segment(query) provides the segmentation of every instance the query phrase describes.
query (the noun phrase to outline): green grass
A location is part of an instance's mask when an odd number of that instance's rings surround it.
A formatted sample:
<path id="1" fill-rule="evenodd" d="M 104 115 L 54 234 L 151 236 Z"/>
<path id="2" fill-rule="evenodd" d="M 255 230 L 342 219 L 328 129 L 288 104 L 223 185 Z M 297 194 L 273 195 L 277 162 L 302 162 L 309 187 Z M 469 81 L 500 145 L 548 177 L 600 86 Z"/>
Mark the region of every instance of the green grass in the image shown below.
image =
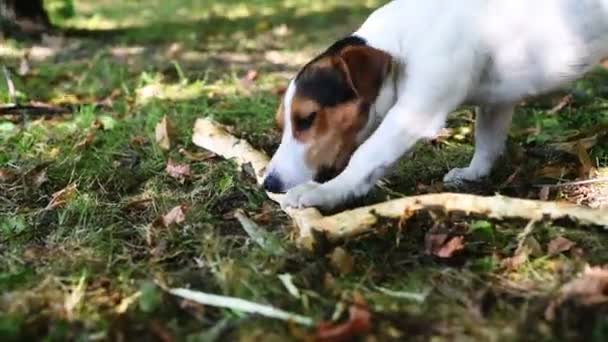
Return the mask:
<path id="1" fill-rule="evenodd" d="M 73 17 L 69 7 L 53 6 L 55 23 L 78 34 L 61 40 L 3 42 L 0 58 L 11 71 L 20 102 L 38 101 L 61 105 L 79 105 L 70 115 L 42 118 L 31 115 L 0 118 L 0 171 L 16 175 L 0 182 L 0 335 L 5 340 L 161 339 L 166 333 L 181 341 L 294 340 L 298 330 L 280 322 L 209 307 L 186 305 L 162 291 L 163 286 L 185 287 L 267 303 L 320 320 L 330 320 L 340 303 L 348 303 L 356 292 L 365 298 L 374 314 L 372 335 L 379 340 L 564 340 L 584 337 L 601 341 L 608 333 L 604 307 L 590 312 L 566 307 L 561 317 L 585 317 L 581 320 L 546 321 L 542 313 L 560 285 L 573 278 L 586 264 L 608 264 L 608 237 L 604 231 L 561 223 L 538 224 L 532 235 L 545 251 L 550 240 L 562 235 L 575 242 L 584 255 L 535 256 L 512 272 L 501 267 L 501 259 L 513 255 L 524 221 L 487 221 L 481 217 L 439 218 L 420 213 L 400 229 L 397 222 L 381 222 L 377 235 L 345 242 L 342 246 L 355 260 L 353 272 L 342 276 L 330 263 L 331 246 L 315 254 L 298 250 L 290 238 L 291 222 L 258 188 L 251 176 L 222 159 L 190 160 L 178 151 L 200 152 L 190 141 L 194 119 L 207 115 L 234 127 L 235 133 L 270 153 L 277 145 L 278 133 L 273 126 L 277 90 L 305 59 L 354 28 L 382 1 L 313 1 L 107 0 L 75 1 Z M 513 128 L 509 154 L 479 192 L 538 198 L 536 184 L 576 178 L 575 173 L 538 177 L 537 171 L 551 165 L 577 170 L 578 159 L 548 148 L 553 143 L 592 133 L 595 128 L 608 124 L 606 70 L 598 70 L 572 87 L 573 104 L 557 114 L 547 115 L 555 98 L 524 104 Z M 465 165 L 472 154 L 472 111 L 463 108 L 448 121 L 455 134 L 436 144 L 420 144 L 370 200 L 440 190 L 440 178 L 452 167 Z M 465 251 L 445 261 L 425 254 L 425 235 L 431 228 L 465 237 Z M 234 209 L 243 209 L 287 251 L 283 256 L 261 248 L 251 240 L 233 217 Z M 155 143 L 154 128 L 165 114 L 175 127 L 171 149 L 165 152 Z M 178 204 L 188 206 L 186 222 L 165 229 L 152 223 Z M 182 185 L 164 172 L 168 160 L 191 165 L 193 177 Z M 604 132 L 589 152 L 597 168 L 608 168 L 608 146 Z M 294 299 L 280 282 L 279 274 L 290 274 L 303 296 Z M 63 205 L 48 208 L 55 193 L 70 186 L 74 189 Z M 430 293 L 422 303 L 396 297 L 395 292 Z M 30 57 L 30 72 L 21 76 L 16 72 L 26 51 Z M 240 81 L 249 69 L 260 75 L 251 86 Z M 0 81 L 0 103 L 10 100 L 5 82 Z M 78 148 L 91 132 L 93 141 Z M 49 180 L 36 181 L 44 170 Z M 565 195 L 551 192 L 552 200 Z"/>

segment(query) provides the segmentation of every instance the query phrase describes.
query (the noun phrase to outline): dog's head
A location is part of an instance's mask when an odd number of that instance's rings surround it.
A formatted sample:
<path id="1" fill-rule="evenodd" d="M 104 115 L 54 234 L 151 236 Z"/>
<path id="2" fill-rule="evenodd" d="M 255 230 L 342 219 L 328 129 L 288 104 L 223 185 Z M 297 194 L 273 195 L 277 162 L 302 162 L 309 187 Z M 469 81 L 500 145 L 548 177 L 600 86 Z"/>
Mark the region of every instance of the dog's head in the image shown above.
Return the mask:
<path id="1" fill-rule="evenodd" d="M 350 37 L 337 42 L 305 66 L 290 83 L 276 114 L 277 124 L 283 132 L 280 146 L 268 166 L 263 188 L 272 192 L 283 192 L 300 184 L 313 180 L 324 182 L 334 177 L 346 167 L 353 153 L 371 128 L 369 124 L 370 118 L 369 112 L 390 69 L 391 57 L 386 53 L 368 46 L 362 38 Z"/>

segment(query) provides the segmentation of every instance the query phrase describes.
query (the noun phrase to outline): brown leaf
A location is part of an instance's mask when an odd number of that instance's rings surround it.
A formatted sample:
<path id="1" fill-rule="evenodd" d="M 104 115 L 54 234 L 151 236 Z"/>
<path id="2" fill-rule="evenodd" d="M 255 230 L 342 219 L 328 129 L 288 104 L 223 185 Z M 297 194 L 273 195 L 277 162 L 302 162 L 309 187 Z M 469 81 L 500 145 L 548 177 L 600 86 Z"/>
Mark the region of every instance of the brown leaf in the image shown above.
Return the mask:
<path id="1" fill-rule="evenodd" d="M 338 272 L 342 275 L 348 274 L 352 272 L 354 268 L 354 259 L 347 251 L 340 247 L 336 247 L 333 251 L 329 257 L 331 266 Z"/>
<path id="2" fill-rule="evenodd" d="M 76 195 L 76 184 L 70 184 L 65 188 L 52 194 L 51 200 L 47 205 L 46 209 L 54 209 L 60 207 L 64 205 Z"/>
<path id="3" fill-rule="evenodd" d="M 349 309 L 349 318 L 346 322 L 339 324 L 325 322 L 321 322 L 317 327 L 315 341 L 322 342 L 332 342 L 351 341 L 356 337 L 368 333 L 371 329 L 371 315 L 366 306 L 362 305 L 351 305 Z"/>
<path id="4" fill-rule="evenodd" d="M 38 188 L 44 184 L 44 183 L 48 182 L 47 167 L 45 166 L 46 167 L 38 168 L 38 167 L 28 173 L 29 179 L 30 184 L 36 188 Z"/>
<path id="5" fill-rule="evenodd" d="M 0 183 L 11 183 L 15 181 L 18 177 L 17 173 L 14 171 L 10 169 L 3 168 L 1 169 L 0 170 Z"/>
<path id="6" fill-rule="evenodd" d="M 165 115 L 160 122 L 156 125 L 155 132 L 156 141 L 160 148 L 165 150 L 169 150 L 171 146 L 172 126 L 167 116 Z"/>
<path id="7" fill-rule="evenodd" d="M 192 175 L 190 166 L 183 164 L 176 164 L 170 159 L 169 159 L 165 170 L 169 176 L 177 180 L 183 184 L 186 180 L 190 179 Z"/>
<path id="8" fill-rule="evenodd" d="M 462 236 L 458 236 L 451 239 L 434 254 L 442 258 L 449 258 L 458 252 L 464 249 L 464 243 L 463 245 L 464 237 Z"/>
<path id="9" fill-rule="evenodd" d="M 91 145 L 94 140 L 95 136 L 95 132 L 93 131 L 89 131 L 86 135 L 84 139 L 78 142 L 74 147 L 75 149 L 79 149 L 80 150 L 85 148 Z"/>
<path id="10" fill-rule="evenodd" d="M 163 226 L 168 227 L 174 224 L 180 224 L 184 222 L 186 218 L 186 214 L 188 207 L 185 205 L 181 205 L 175 207 L 162 217 L 161 220 Z"/>
<path id="11" fill-rule="evenodd" d="M 130 144 L 134 146 L 142 146 L 146 144 L 147 143 L 147 139 L 145 137 L 138 135 L 136 136 L 132 136 L 129 141 L 130 141 Z"/>
<path id="12" fill-rule="evenodd" d="M 427 254 L 437 256 L 441 258 L 449 258 L 458 252 L 464 249 L 464 243 L 463 245 L 464 237 L 462 236 L 458 236 L 448 239 L 448 235 L 446 234 L 427 233 L 425 237 L 425 249 Z"/>
<path id="13" fill-rule="evenodd" d="M 179 148 L 179 153 L 189 160 L 194 161 L 200 162 L 201 161 L 206 161 L 217 157 L 218 156 L 213 153 L 208 151 L 203 151 L 191 152 L 183 148 Z"/>
<path id="14" fill-rule="evenodd" d="M 572 241 L 561 236 L 556 238 L 549 242 L 548 247 L 548 254 L 551 256 L 557 255 L 564 252 L 571 250 L 576 244 Z"/>
<path id="15" fill-rule="evenodd" d="M 446 241 L 449 235 L 445 234 L 427 233 L 425 236 L 425 253 L 428 255 L 434 255 L 436 251 L 442 247 Z"/>
<path id="16" fill-rule="evenodd" d="M 124 207 L 125 210 L 144 210 L 148 208 L 153 200 L 152 198 L 135 198 L 137 199 L 130 200 Z"/>
<path id="17" fill-rule="evenodd" d="M 561 288 L 559 297 L 551 303 L 545 312 L 546 319 L 553 320 L 557 309 L 561 304 L 567 301 L 572 301 L 577 304 L 585 306 L 593 306 L 608 303 L 608 268 L 596 267 L 591 267 L 587 266 L 582 275 L 566 284 Z"/>

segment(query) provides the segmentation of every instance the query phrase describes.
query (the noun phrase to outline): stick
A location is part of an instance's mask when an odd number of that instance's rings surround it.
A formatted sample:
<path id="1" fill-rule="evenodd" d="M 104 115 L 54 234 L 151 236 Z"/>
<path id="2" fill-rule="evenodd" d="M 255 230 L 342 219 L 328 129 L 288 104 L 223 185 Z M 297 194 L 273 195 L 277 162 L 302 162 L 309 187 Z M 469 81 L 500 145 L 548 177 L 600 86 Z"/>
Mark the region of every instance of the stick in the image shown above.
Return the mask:
<path id="1" fill-rule="evenodd" d="M 242 299 L 238 298 L 205 293 L 182 288 L 169 289 L 169 292 L 174 295 L 200 304 L 230 309 L 248 313 L 259 314 L 266 317 L 273 318 L 285 321 L 289 321 L 308 326 L 312 326 L 314 323 L 313 319 L 301 315 L 290 313 L 274 307 L 260 304 Z"/>
<path id="2" fill-rule="evenodd" d="M 292 218 L 298 230 L 297 244 L 308 249 L 314 248 L 316 232 L 322 232 L 331 243 L 372 231 L 375 224 L 382 218 L 400 219 L 405 213 L 433 209 L 438 209 L 447 213 L 454 212 L 463 212 L 469 214 L 477 214 L 496 219 L 511 218 L 522 218 L 530 221 L 555 220 L 568 218 L 583 224 L 608 227 L 608 212 L 582 207 L 573 204 L 511 198 L 497 195 L 489 197 L 465 194 L 446 193 L 407 197 L 351 210 L 331 216 L 324 216 L 315 208 L 301 209 L 285 208 L 285 212 Z M 225 158 L 234 160 L 241 166 L 250 164 L 255 171 L 258 184 L 262 184 L 265 168 L 270 159 L 263 153 L 255 149 L 247 142 L 231 135 L 220 125 L 206 118 L 196 120 L 193 136 L 193 143 Z M 280 204 L 283 195 L 268 193 L 269 198 Z"/>

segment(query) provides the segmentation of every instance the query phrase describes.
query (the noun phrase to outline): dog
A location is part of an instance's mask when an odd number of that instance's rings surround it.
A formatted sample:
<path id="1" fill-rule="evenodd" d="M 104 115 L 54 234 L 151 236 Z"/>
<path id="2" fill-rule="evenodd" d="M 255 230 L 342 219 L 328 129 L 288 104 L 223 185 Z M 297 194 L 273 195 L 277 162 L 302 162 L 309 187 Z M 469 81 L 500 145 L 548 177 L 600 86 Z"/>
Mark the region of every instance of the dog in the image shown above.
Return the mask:
<path id="1" fill-rule="evenodd" d="M 335 43 L 304 66 L 290 82 L 277 112 L 277 122 L 282 132 L 281 142 L 266 170 L 263 186 L 269 192 L 287 192 L 282 206 L 298 208 L 313 207 L 331 209 L 354 197 L 364 196 L 386 172 L 419 140 L 433 137 L 444 126 L 448 114 L 463 105 L 476 105 L 475 152 L 469 167 L 450 170 L 443 182 L 454 184 L 479 180 L 489 174 L 494 163 L 503 151 L 516 104 L 528 98 L 550 92 L 580 78 L 608 55 L 608 0 L 394 0 L 374 11 L 357 31 Z"/>

